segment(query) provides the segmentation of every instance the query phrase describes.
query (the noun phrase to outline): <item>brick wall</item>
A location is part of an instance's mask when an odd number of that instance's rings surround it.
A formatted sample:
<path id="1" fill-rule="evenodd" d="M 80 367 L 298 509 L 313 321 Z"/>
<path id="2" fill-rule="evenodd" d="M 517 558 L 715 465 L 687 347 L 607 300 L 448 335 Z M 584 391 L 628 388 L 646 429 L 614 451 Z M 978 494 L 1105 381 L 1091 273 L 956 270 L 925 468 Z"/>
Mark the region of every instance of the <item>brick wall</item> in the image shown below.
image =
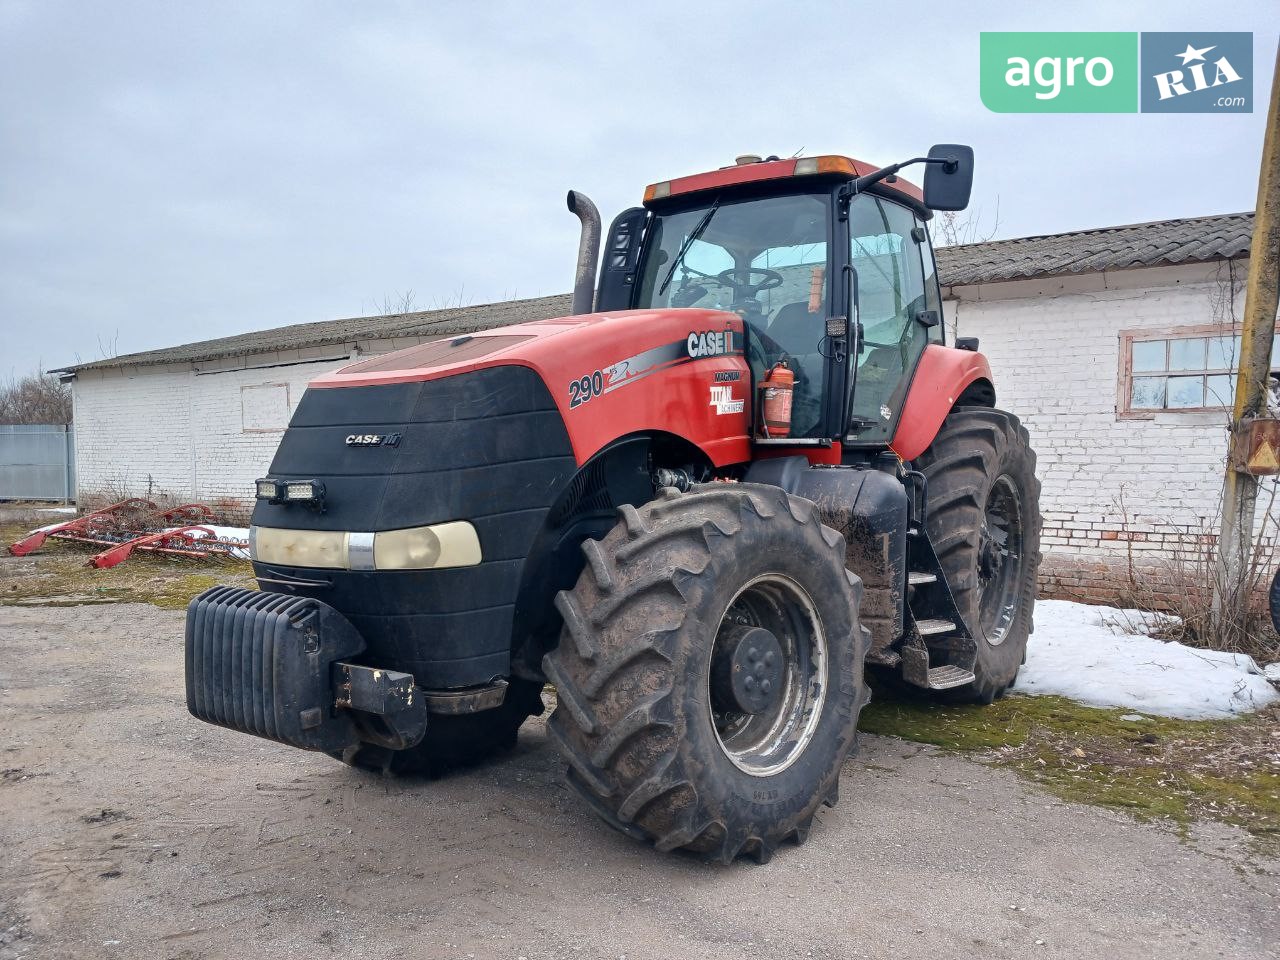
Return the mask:
<path id="1" fill-rule="evenodd" d="M 310 380 L 349 361 L 353 353 L 344 348 L 319 348 L 209 363 L 167 365 L 83 371 L 73 381 L 78 502 L 91 504 L 127 496 L 146 496 L 159 500 L 192 500 L 213 503 L 233 519 L 245 516 L 252 501 L 252 481 L 266 473 L 284 428 Z M 420 343 L 418 338 L 360 343 L 354 353 L 362 357 Z"/>
<path id="2" fill-rule="evenodd" d="M 1123 419 L 1117 415 L 1117 386 L 1120 369 L 1120 330 L 1204 325 L 1229 320 L 1223 294 L 1232 287 L 1225 263 L 1127 270 L 1053 279 L 950 288 L 945 293 L 949 333 L 978 337 L 995 374 L 998 406 L 1017 414 L 1028 428 L 1037 454 L 1044 516 L 1042 585 L 1045 595 L 1108 601 L 1129 599 L 1132 578 L 1159 594 L 1180 590 L 1177 573 L 1197 564 L 1211 548 L 1217 523 L 1226 448 L 1226 413 L 1160 413 L 1150 420 Z M 1243 309 L 1243 281 L 1248 264 L 1234 263 L 1236 318 Z"/>

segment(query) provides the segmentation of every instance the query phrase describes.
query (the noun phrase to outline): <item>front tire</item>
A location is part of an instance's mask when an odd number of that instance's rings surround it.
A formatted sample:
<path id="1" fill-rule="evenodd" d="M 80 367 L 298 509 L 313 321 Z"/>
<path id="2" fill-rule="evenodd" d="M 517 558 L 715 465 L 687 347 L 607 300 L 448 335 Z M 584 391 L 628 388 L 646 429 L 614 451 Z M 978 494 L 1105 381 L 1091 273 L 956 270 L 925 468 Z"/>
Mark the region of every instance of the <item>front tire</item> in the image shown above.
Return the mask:
<path id="1" fill-rule="evenodd" d="M 557 689 L 557 704 L 547 730 L 569 765 L 569 782 L 608 824 L 663 851 L 683 849 L 727 864 L 743 853 L 766 862 L 782 839 L 804 842 L 818 806 L 835 803 L 841 766 L 854 748 L 858 715 L 869 694 L 862 678 L 867 639 L 857 620 L 862 583 L 844 568 L 844 538 L 819 522 L 812 504 L 774 487 L 725 483 L 685 495 L 666 489 L 654 503 L 620 509 L 621 522 L 601 540 L 583 542 L 587 564 L 575 588 L 556 598 L 566 625 L 559 646 L 544 658 L 544 670 Z"/>
<path id="2" fill-rule="evenodd" d="M 976 642 L 975 682 L 947 692 L 947 699 L 990 703 L 1015 683 L 1032 628 L 1040 552 L 1039 482 L 1035 476 L 1036 458 L 1025 429 L 1014 415 L 990 408 L 956 408 L 947 417 L 929 449 L 914 464 L 928 479 L 926 527 L 958 607 Z"/>

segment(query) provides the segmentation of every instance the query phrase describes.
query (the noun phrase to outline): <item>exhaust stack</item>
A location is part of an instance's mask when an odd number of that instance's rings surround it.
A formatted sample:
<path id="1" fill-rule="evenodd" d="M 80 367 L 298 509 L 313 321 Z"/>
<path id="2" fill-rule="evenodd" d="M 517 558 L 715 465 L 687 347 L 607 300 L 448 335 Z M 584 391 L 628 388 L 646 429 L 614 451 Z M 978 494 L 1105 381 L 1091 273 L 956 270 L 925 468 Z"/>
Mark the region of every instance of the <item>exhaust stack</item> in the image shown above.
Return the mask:
<path id="1" fill-rule="evenodd" d="M 567 196 L 568 210 L 581 220 L 581 232 L 570 315 L 588 314 L 593 311 L 594 294 L 601 233 L 601 221 L 597 207 L 587 196 L 571 189 Z"/>

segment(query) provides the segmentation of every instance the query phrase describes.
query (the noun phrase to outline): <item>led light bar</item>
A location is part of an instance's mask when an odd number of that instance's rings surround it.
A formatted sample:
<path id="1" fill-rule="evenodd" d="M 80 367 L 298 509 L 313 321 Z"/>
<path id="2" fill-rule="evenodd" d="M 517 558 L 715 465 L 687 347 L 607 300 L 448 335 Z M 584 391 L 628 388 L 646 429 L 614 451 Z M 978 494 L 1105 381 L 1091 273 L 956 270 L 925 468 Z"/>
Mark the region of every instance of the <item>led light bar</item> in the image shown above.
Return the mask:
<path id="1" fill-rule="evenodd" d="M 255 481 L 255 495 L 257 500 L 264 500 L 272 504 L 287 503 L 306 503 L 318 506 L 323 503 L 325 492 L 325 485 L 319 480 L 283 480 L 264 478 Z"/>
<path id="2" fill-rule="evenodd" d="M 324 484 L 316 480 L 306 480 L 304 481 L 284 481 L 284 495 L 283 499 L 287 502 L 320 502 L 324 496 Z"/>
<path id="3" fill-rule="evenodd" d="M 255 493 L 256 499 L 261 500 L 274 501 L 279 499 L 279 489 L 277 481 L 270 479 L 259 479 L 255 481 Z"/>

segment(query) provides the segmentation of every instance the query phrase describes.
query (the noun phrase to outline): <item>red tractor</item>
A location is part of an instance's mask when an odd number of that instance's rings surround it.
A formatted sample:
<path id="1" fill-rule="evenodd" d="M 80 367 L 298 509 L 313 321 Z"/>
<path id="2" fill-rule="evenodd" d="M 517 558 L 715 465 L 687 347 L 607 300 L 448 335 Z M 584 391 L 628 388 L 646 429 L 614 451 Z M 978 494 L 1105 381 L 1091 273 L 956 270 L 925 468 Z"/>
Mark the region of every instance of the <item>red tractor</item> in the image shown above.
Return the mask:
<path id="1" fill-rule="evenodd" d="M 972 341 L 947 345 L 928 223 L 933 211 L 966 207 L 974 162 L 969 147 L 940 144 L 925 157 L 880 169 L 840 156 L 789 159 L 744 157 L 731 167 L 655 184 L 610 226 L 596 283 L 601 221 L 587 198 L 568 195 L 584 226 L 571 315 L 447 338 L 354 363 L 311 383 L 256 494 L 251 550 L 260 591 L 216 587 L 191 602 L 186 632 L 188 706 L 195 717 L 385 772 L 434 772 L 508 748 L 553 683 L 557 705 L 547 728 L 578 794 L 611 826 L 665 850 L 683 849 L 726 862 L 745 854 L 764 862 L 782 840 L 804 841 L 818 805 L 835 803 L 840 766 L 853 749 L 868 664 L 947 698 L 990 703 L 1013 684 L 1031 631 L 1041 528 L 1034 454 L 1016 417 L 996 409 L 991 369 Z M 926 164 L 923 192 L 896 175 L 909 162 Z"/>

